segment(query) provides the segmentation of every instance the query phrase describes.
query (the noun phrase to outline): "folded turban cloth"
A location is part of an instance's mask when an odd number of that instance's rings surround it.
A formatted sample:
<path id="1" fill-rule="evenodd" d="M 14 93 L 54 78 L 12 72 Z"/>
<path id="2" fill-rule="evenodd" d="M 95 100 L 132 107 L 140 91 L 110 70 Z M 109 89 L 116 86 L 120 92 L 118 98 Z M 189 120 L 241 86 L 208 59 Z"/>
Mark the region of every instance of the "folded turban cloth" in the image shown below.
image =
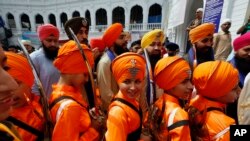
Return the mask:
<path id="1" fill-rule="evenodd" d="M 146 62 L 144 58 L 136 53 L 128 52 L 129 53 L 124 53 L 116 58 L 112 63 L 112 70 L 114 77 L 118 83 L 122 83 L 124 80 L 133 78 L 136 79 L 143 80 L 143 79 L 145 76 L 146 66 Z"/>
<path id="2" fill-rule="evenodd" d="M 184 80 L 189 77 L 191 77 L 191 70 L 188 63 L 182 58 L 178 56 L 174 56 L 172 57 L 168 57 L 160 59 L 157 63 L 155 67 L 154 76 L 156 84 L 161 88 L 165 90 L 168 90 L 174 87 L 179 84 Z"/>
<path id="3" fill-rule="evenodd" d="M 23 45 L 27 45 L 32 46 L 31 41 L 29 40 L 21 40 L 21 41 Z"/>
<path id="4" fill-rule="evenodd" d="M 210 98 L 217 98 L 223 96 L 227 94 L 237 85 L 239 80 L 238 76 L 238 72 L 230 63 L 222 61 L 208 61 L 210 62 L 206 62 L 199 65 L 195 69 L 193 73 L 193 82 L 197 91 L 199 95 Z"/>
<path id="5" fill-rule="evenodd" d="M 85 27 L 89 32 L 89 23 L 87 19 L 82 17 L 75 17 L 71 19 L 66 22 L 64 28 L 66 33 L 69 38 L 69 39 L 73 40 L 73 39 L 70 33 L 69 28 L 70 27 L 73 31 L 75 35 L 79 32 L 82 27 Z"/>
<path id="6" fill-rule="evenodd" d="M 87 65 L 86 64 L 76 44 L 73 40 L 71 40 L 64 44 L 59 50 L 58 55 L 54 62 L 54 66 L 62 73 L 71 74 L 88 73 Z M 83 50 L 89 63 L 92 68 L 94 64 L 94 60 L 92 52 L 86 45 L 82 44 L 81 45 Z"/>
<path id="7" fill-rule="evenodd" d="M 237 51 L 242 48 L 246 46 L 249 46 L 250 44 L 250 32 L 248 32 L 239 37 L 235 39 L 233 43 L 234 49 L 236 51 Z"/>
<path id="8" fill-rule="evenodd" d="M 141 41 L 141 47 L 144 48 L 148 47 L 155 39 L 159 38 L 160 42 L 163 43 L 164 41 L 164 35 L 162 30 L 158 29 L 155 29 L 151 31 L 146 33 L 143 37 Z"/>
<path id="9" fill-rule="evenodd" d="M 104 51 L 106 46 L 105 45 L 105 44 L 102 39 L 103 38 L 93 38 L 90 40 L 90 44 L 91 48 L 96 48 L 96 46 L 99 50 L 99 51 L 103 52 Z"/>
<path id="10" fill-rule="evenodd" d="M 9 74 L 15 79 L 20 81 L 24 83 L 30 87 L 32 87 L 32 86 L 34 82 L 34 78 L 31 67 L 30 66 L 27 59 L 21 55 L 9 52 L 6 52 L 7 60 L 7 65 L 11 68 L 8 71 Z"/>
<path id="11" fill-rule="evenodd" d="M 123 28 L 122 24 L 118 23 L 115 23 L 113 24 L 109 27 L 108 27 L 104 33 L 103 37 L 102 38 L 104 42 L 107 47 L 111 47 L 121 34 L 123 30 Z"/>
<path id="12" fill-rule="evenodd" d="M 165 45 L 167 49 L 171 51 L 175 51 L 179 49 L 179 45 L 171 42 L 170 42 Z"/>
<path id="13" fill-rule="evenodd" d="M 198 12 L 203 12 L 203 8 L 199 8 L 195 11 Z"/>
<path id="14" fill-rule="evenodd" d="M 51 36 L 53 36 L 59 39 L 59 32 L 58 28 L 51 24 L 46 24 L 39 26 L 37 30 L 40 41 L 42 41 L 48 37 Z"/>
<path id="15" fill-rule="evenodd" d="M 192 44 L 202 40 L 207 36 L 210 34 L 211 35 L 213 35 L 215 29 L 215 25 L 212 23 L 206 23 L 202 24 L 194 28 L 189 32 L 189 36 Z"/>

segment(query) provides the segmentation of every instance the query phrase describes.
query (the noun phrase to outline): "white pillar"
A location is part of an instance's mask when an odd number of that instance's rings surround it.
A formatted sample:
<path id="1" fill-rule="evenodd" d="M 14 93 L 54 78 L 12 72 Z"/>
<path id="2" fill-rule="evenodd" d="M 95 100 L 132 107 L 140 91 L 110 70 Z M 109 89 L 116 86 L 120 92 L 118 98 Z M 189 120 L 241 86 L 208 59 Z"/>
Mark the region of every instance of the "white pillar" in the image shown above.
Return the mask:
<path id="1" fill-rule="evenodd" d="M 148 12 L 149 14 L 148 7 L 149 6 L 144 6 L 143 9 L 143 31 L 147 31 L 148 17 Z"/>
<path id="2" fill-rule="evenodd" d="M 128 31 L 129 30 L 130 20 L 130 10 L 127 6 L 125 9 L 125 30 Z"/>
<path id="3" fill-rule="evenodd" d="M 108 9 L 106 10 L 107 12 L 107 26 L 110 26 L 112 23 L 112 10 L 114 9 Z"/>
<path id="4" fill-rule="evenodd" d="M 44 23 L 45 24 L 49 23 L 48 14 L 44 14 L 42 15 Z"/>
<path id="5" fill-rule="evenodd" d="M 60 13 L 56 13 L 55 15 L 57 28 L 58 28 L 61 33 L 61 26 Z"/>
<path id="6" fill-rule="evenodd" d="M 96 10 L 92 9 L 88 12 L 90 12 L 91 22 L 91 28 L 93 29 L 91 29 L 93 33 L 95 31 L 96 21 Z M 86 11 L 85 10 L 85 12 L 86 12 Z"/>
<path id="7" fill-rule="evenodd" d="M 22 30 L 21 25 L 21 18 L 19 13 L 15 13 L 17 14 L 14 14 L 14 18 L 16 26 L 16 31 L 17 29 L 18 34 L 21 33 L 21 28 Z"/>
<path id="8" fill-rule="evenodd" d="M 36 31 L 36 29 L 35 16 L 32 14 L 27 15 L 29 16 L 29 18 L 31 26 L 31 31 Z"/>

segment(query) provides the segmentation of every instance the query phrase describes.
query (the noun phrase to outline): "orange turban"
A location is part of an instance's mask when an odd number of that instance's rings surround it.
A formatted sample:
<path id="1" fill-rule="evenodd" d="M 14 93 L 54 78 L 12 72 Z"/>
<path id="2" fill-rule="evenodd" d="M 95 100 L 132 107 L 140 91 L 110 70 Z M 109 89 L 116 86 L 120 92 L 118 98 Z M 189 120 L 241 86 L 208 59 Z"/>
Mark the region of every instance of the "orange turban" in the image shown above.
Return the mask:
<path id="1" fill-rule="evenodd" d="M 53 36 L 55 36 L 58 40 L 59 38 L 59 32 L 58 28 L 51 24 L 46 24 L 39 26 L 37 30 L 40 41 L 42 41 L 46 38 L 52 35 Z"/>
<path id="2" fill-rule="evenodd" d="M 209 98 L 217 98 L 225 95 L 229 92 L 235 87 L 239 80 L 238 76 L 238 72 L 230 63 L 222 61 L 210 61 L 201 64 L 197 66 L 193 73 L 193 82 L 197 90 L 198 94 Z"/>
<path id="3" fill-rule="evenodd" d="M 154 29 L 154 30 L 147 32 L 143 37 L 141 41 L 141 46 L 142 48 L 146 48 L 148 46 L 157 38 L 159 38 L 162 44 L 164 41 L 164 35 L 162 30 L 158 29 Z"/>
<path id="4" fill-rule="evenodd" d="M 182 58 L 177 56 L 172 56 L 174 57 L 168 57 L 160 59 L 157 63 L 155 68 L 154 75 L 156 84 L 161 88 L 165 90 L 168 90 L 174 87 L 179 84 L 188 77 L 191 77 L 191 70 L 188 63 L 183 59 Z"/>
<path id="5" fill-rule="evenodd" d="M 118 23 L 116 23 L 112 24 L 109 28 L 108 27 L 104 33 L 103 37 L 102 38 L 107 47 L 111 47 L 118 38 L 122 32 L 123 31 L 123 27 L 122 24 Z"/>
<path id="6" fill-rule="evenodd" d="M 189 36 L 192 44 L 202 40 L 203 39 L 210 34 L 213 35 L 215 29 L 215 25 L 212 23 L 205 23 L 203 24 L 202 24 L 198 26 L 197 27 L 192 29 L 189 33 Z"/>
<path id="7" fill-rule="evenodd" d="M 90 40 L 90 44 L 91 48 L 96 48 L 96 46 L 99 50 L 99 51 L 103 52 L 105 49 L 105 44 L 101 38 L 93 38 Z"/>
<path id="8" fill-rule="evenodd" d="M 62 73 L 73 74 L 84 73 L 88 73 L 88 70 L 85 62 L 78 48 L 76 43 L 72 40 L 64 44 L 59 50 L 58 55 L 54 62 L 54 66 Z M 93 67 L 94 63 L 94 60 L 92 52 L 86 45 L 82 44 L 81 45 L 88 61 L 91 67 Z"/>
<path id="9" fill-rule="evenodd" d="M 13 53 L 9 52 L 5 52 L 5 53 L 7 57 L 7 65 L 11 68 L 8 71 L 8 72 L 13 78 L 18 80 L 24 83 L 30 87 L 32 87 L 32 86 L 34 82 L 34 78 L 31 67 L 30 66 L 27 59 L 24 57 L 18 54 Z"/>
<path id="10" fill-rule="evenodd" d="M 112 63 L 112 70 L 114 77 L 118 83 L 120 83 L 129 78 L 134 78 L 142 80 L 145 76 L 146 66 L 146 62 L 144 58 L 140 55 L 136 53 L 128 52 L 129 53 L 124 53 L 116 58 Z"/>

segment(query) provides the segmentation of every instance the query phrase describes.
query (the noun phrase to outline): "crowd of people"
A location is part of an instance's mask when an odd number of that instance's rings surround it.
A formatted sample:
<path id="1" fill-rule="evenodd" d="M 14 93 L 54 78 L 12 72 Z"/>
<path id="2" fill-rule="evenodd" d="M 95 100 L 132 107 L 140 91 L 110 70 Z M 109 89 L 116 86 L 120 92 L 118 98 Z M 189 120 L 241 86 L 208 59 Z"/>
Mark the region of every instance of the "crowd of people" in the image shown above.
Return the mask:
<path id="1" fill-rule="evenodd" d="M 168 40 L 161 29 L 155 29 L 144 34 L 142 38 L 133 42 L 128 49 L 127 45 L 131 37 L 129 32 L 123 30 L 123 24 L 115 23 L 109 26 L 101 37 L 88 40 L 89 28 L 89 23 L 87 19 L 82 17 L 76 17 L 69 20 L 65 23 L 65 30 L 69 39 L 65 44 L 59 45 L 59 29 L 52 24 L 45 24 L 38 27 L 37 33 L 42 46 L 36 51 L 30 41 L 24 40 L 22 42 L 29 54 L 12 49 L 6 51 L 0 46 L 0 140 L 9 141 L 28 141 L 45 140 L 62 141 L 66 140 L 79 141 L 135 141 L 139 140 L 150 141 L 161 141 L 165 140 L 178 141 L 194 141 L 207 140 L 230 141 L 230 125 L 239 124 L 250 124 L 249 120 L 250 110 L 249 112 L 250 44 L 249 22 L 237 32 L 241 35 L 232 41 L 230 30 L 231 19 L 226 19 L 221 22 L 221 31 L 214 33 L 216 26 L 212 23 L 201 23 L 203 9 L 199 8 L 196 12 L 196 18 L 187 29 L 188 33 L 188 52 L 183 56 L 179 55 L 179 45 Z M 235 53 L 231 61 L 226 60 L 233 49 Z M 36 82 L 35 75 L 39 77 L 41 83 Z M 44 92 L 45 100 L 40 96 Z M 44 100 L 49 103 L 40 102 Z"/>

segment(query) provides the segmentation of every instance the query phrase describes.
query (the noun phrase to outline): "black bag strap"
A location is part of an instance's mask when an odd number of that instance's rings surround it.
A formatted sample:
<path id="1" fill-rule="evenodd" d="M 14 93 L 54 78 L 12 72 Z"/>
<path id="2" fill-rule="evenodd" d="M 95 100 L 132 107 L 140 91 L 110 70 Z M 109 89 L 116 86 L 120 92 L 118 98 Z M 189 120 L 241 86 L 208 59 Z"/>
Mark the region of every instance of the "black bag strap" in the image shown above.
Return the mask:
<path id="1" fill-rule="evenodd" d="M 67 99 L 73 100 L 74 101 L 80 105 L 81 106 L 87 109 L 89 108 L 85 106 L 80 103 L 73 98 L 69 96 L 61 96 L 59 97 L 53 101 L 52 102 L 49 106 L 50 111 L 56 104 L 62 100 Z"/>
<path id="2" fill-rule="evenodd" d="M 6 120 L 11 122 L 15 125 L 33 134 L 37 136 L 38 137 L 43 137 L 44 135 L 44 133 L 29 125 L 20 120 L 16 119 L 15 117 L 9 116 Z"/>
<path id="3" fill-rule="evenodd" d="M 178 121 L 173 124 L 172 125 L 168 127 L 168 131 L 169 131 L 181 126 L 188 125 L 189 123 L 189 121 L 187 120 L 180 120 L 182 121 Z"/>
<path id="4" fill-rule="evenodd" d="M 115 98 L 111 101 L 113 102 L 114 101 L 118 101 L 128 106 L 138 113 L 140 115 L 141 115 L 139 110 L 132 104 L 125 100 L 121 98 Z"/>

